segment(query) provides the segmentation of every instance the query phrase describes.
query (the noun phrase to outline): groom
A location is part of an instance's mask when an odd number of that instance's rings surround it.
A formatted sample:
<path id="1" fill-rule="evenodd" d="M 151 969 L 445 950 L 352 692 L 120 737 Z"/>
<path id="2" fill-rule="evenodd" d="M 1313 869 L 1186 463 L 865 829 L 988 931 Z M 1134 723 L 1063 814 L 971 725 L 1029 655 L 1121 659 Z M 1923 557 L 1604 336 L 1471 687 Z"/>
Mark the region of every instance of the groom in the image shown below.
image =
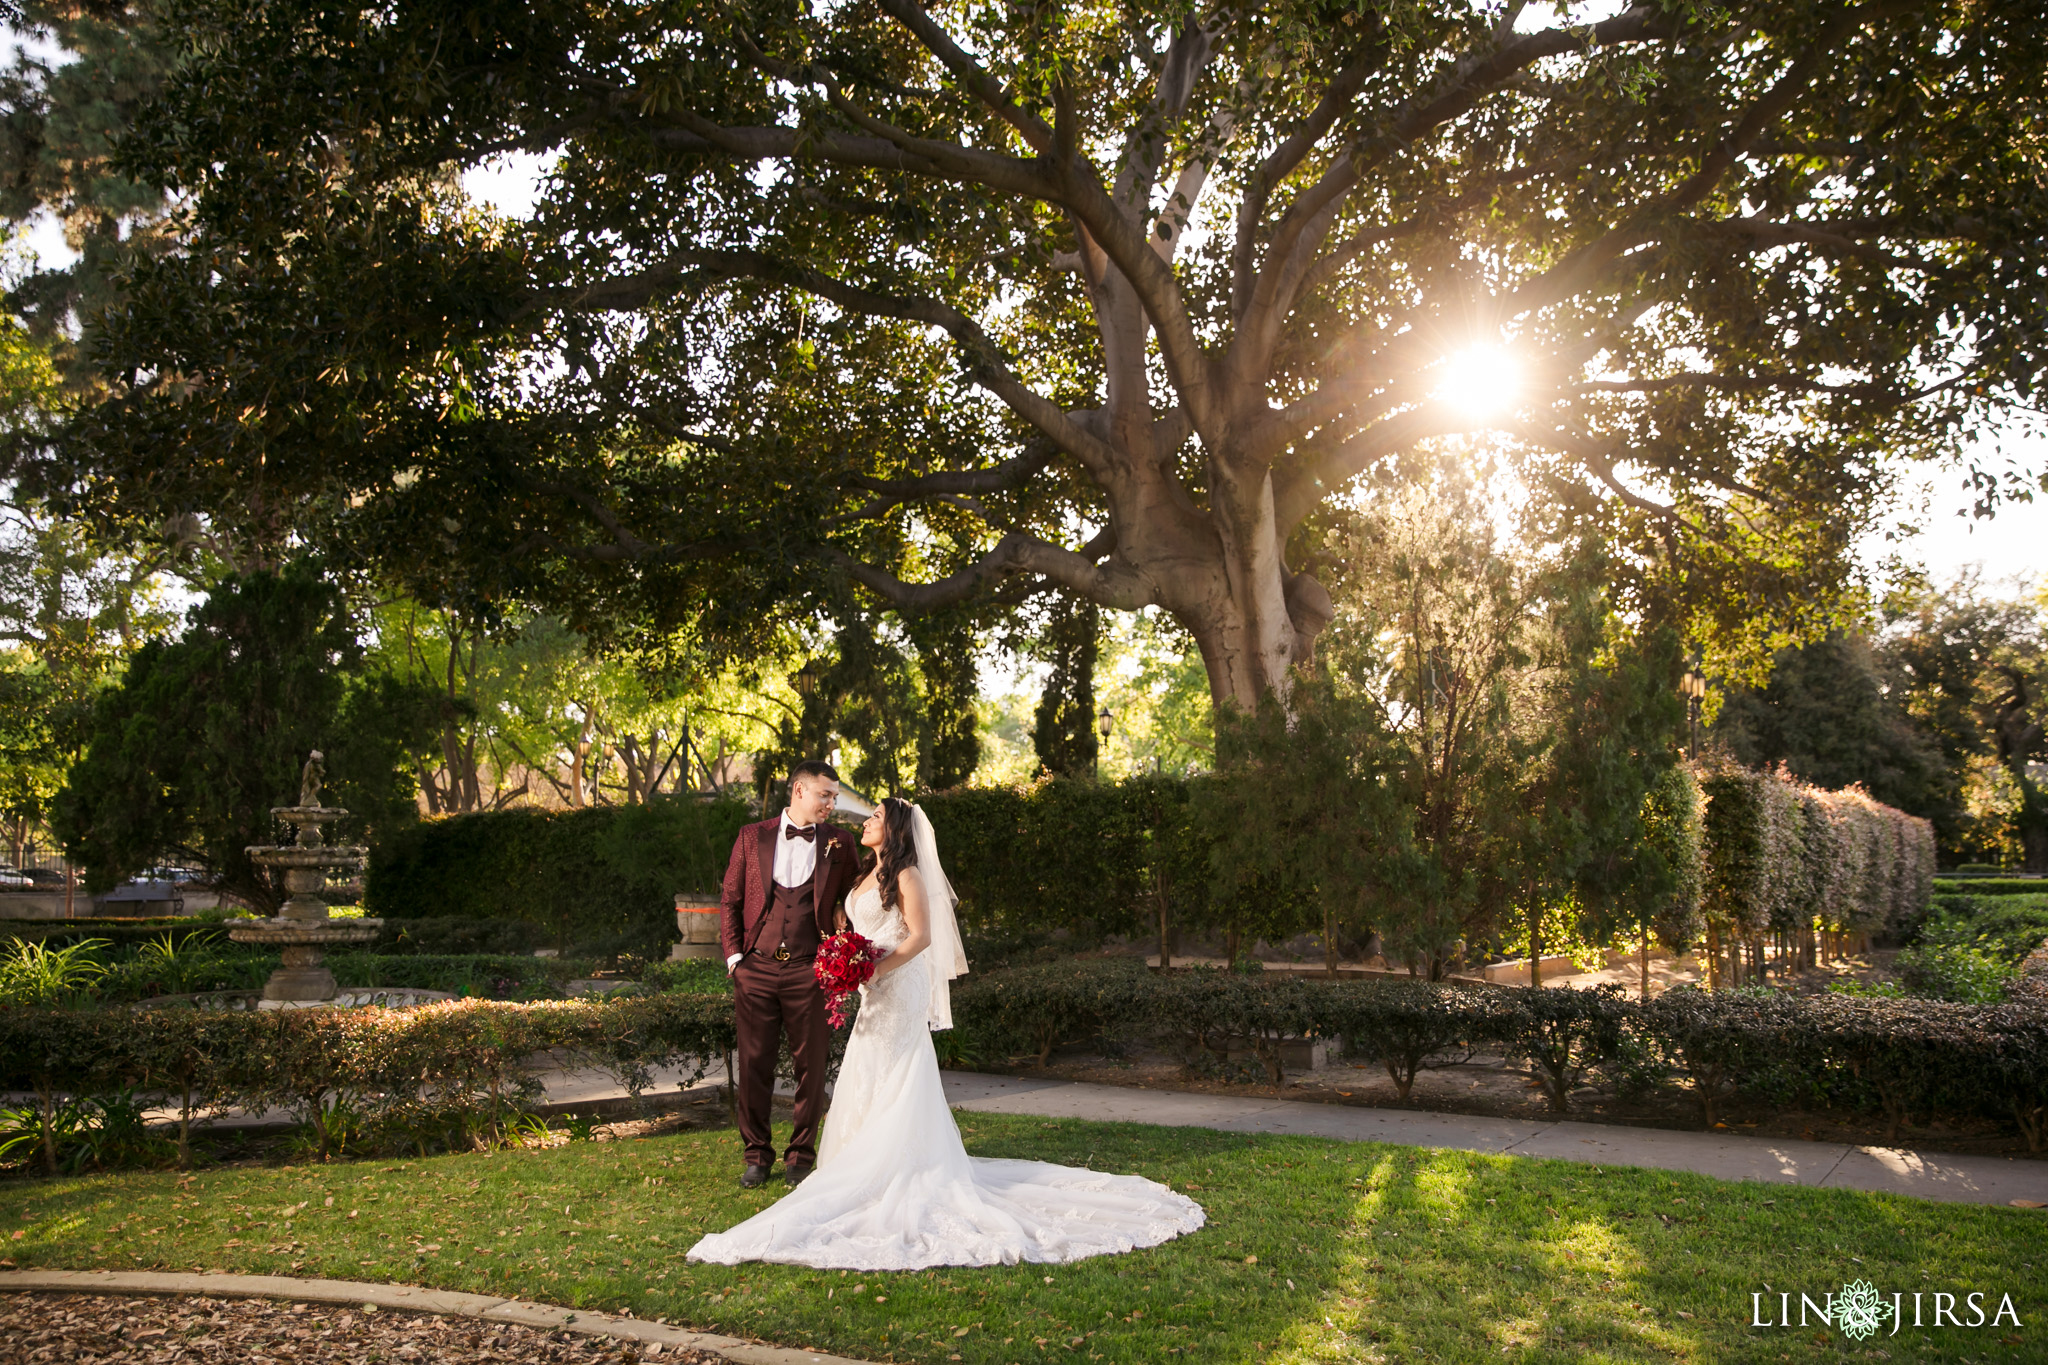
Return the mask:
<path id="1" fill-rule="evenodd" d="M 792 769 L 789 806 L 778 818 L 744 826 L 736 841 L 722 888 L 721 941 L 735 987 L 738 1055 L 737 1102 L 746 1162 L 740 1184 L 751 1189 L 766 1184 L 774 1158 L 771 1124 L 772 1093 L 780 1034 L 787 1030 L 796 1073 L 794 1129 L 784 1156 L 784 1180 L 794 1187 L 810 1173 L 815 1162 L 830 1037 L 825 996 L 814 980 L 813 963 L 820 941 L 834 932 L 836 907 L 859 875 L 855 836 L 826 822 L 841 792 L 836 771 L 824 762 L 809 759 Z"/>

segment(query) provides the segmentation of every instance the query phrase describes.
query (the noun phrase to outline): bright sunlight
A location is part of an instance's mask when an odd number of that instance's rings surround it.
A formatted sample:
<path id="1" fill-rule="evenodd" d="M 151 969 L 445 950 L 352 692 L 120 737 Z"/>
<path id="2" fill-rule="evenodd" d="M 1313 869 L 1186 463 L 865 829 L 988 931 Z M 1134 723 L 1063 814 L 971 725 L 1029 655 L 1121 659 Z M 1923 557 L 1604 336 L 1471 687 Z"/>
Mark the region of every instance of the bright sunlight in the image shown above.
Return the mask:
<path id="1" fill-rule="evenodd" d="M 1482 345 L 1451 355 L 1440 368 L 1440 381 L 1431 396 L 1452 406 L 1469 418 L 1484 419 L 1498 415 L 1511 406 L 1519 395 L 1522 383 L 1519 363 L 1513 355 L 1500 346 Z"/>

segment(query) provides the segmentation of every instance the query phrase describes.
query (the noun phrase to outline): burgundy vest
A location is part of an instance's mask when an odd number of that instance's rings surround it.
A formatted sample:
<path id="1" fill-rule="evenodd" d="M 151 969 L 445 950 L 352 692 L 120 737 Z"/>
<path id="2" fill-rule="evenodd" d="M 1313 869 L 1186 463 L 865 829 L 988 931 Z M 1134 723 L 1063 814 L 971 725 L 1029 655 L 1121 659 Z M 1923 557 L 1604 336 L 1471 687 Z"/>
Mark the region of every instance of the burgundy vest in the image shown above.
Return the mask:
<path id="1" fill-rule="evenodd" d="M 814 879 L 807 879 L 800 887 L 789 887 L 770 881 L 773 895 L 759 934 L 755 940 L 755 951 L 763 957 L 777 960 L 780 949 L 786 948 L 789 962 L 809 962 L 814 959 L 820 941 L 816 923 Z"/>

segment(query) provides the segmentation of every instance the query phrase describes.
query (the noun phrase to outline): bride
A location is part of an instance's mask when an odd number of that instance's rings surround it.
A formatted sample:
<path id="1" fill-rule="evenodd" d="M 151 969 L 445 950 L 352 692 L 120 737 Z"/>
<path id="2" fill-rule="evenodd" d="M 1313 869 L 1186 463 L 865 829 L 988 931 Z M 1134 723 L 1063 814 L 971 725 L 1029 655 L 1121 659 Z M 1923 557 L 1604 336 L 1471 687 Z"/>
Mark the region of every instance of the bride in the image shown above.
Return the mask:
<path id="1" fill-rule="evenodd" d="M 951 1027 L 949 981 L 967 970 L 948 883 L 937 858 L 931 825 L 920 807 L 890 797 L 867 819 L 861 842 L 877 854 L 874 867 L 847 897 L 853 928 L 886 951 L 863 995 L 827 1116 L 815 1173 L 776 1203 L 726 1232 L 707 1235 L 688 1251 L 689 1260 L 732 1264 L 761 1260 L 827 1269 L 878 1270 L 1068 1261 L 1155 1245 L 1203 1226 L 1204 1212 L 1193 1201 L 1149 1180 L 1025 1160 L 969 1158 L 945 1099 L 930 1032 Z"/>

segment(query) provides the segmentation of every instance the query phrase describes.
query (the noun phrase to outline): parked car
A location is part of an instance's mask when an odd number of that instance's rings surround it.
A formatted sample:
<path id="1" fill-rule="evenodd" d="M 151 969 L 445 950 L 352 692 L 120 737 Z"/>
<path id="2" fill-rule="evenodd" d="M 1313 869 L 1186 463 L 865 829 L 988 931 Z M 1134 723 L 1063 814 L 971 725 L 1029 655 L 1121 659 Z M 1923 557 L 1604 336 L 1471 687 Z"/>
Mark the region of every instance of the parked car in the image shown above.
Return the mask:
<path id="1" fill-rule="evenodd" d="M 21 890 L 30 889 L 35 886 L 35 880 L 28 874 L 12 867 L 0 866 L 0 890 Z"/>

